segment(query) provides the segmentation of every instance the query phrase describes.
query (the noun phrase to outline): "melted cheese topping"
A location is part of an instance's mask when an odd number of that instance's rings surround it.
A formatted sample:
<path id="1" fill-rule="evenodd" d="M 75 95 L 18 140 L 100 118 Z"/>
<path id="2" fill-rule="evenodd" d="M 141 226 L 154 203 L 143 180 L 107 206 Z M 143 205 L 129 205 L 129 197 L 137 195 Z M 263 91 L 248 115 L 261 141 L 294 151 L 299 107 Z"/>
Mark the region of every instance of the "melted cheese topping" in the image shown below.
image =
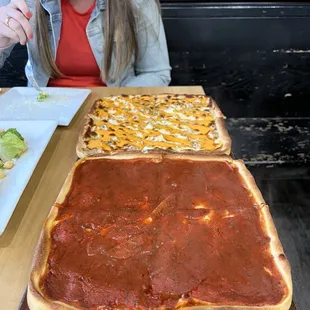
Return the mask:
<path id="1" fill-rule="evenodd" d="M 127 96 L 123 95 L 106 98 L 97 101 L 93 111 L 90 115 L 90 120 L 89 125 L 84 137 L 88 149 L 96 149 L 102 152 L 113 152 L 119 150 L 140 151 L 145 152 L 156 149 L 170 150 L 179 152 L 191 150 L 194 151 L 211 151 L 220 148 L 222 145 L 218 137 L 218 133 L 215 124 L 215 117 L 212 111 L 212 106 L 210 98 L 205 96 L 182 96 L 178 95 L 156 96 Z"/>

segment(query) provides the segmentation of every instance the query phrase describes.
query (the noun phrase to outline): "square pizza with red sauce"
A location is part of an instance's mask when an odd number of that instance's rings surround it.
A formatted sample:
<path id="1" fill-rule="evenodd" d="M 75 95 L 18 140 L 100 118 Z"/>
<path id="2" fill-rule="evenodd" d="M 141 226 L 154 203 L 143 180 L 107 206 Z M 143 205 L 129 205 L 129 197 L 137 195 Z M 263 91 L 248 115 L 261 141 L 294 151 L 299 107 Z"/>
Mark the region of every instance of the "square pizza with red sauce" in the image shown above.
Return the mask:
<path id="1" fill-rule="evenodd" d="M 211 157 L 168 155 L 144 155 L 127 157 L 95 158 L 82 159 L 75 165 L 47 219 L 35 255 L 28 290 L 28 302 L 31 309 L 178 309 L 182 308 L 221 309 L 289 309 L 292 298 L 292 287 L 290 267 L 283 250 L 269 211 L 252 177 L 243 164 L 228 157 Z"/>

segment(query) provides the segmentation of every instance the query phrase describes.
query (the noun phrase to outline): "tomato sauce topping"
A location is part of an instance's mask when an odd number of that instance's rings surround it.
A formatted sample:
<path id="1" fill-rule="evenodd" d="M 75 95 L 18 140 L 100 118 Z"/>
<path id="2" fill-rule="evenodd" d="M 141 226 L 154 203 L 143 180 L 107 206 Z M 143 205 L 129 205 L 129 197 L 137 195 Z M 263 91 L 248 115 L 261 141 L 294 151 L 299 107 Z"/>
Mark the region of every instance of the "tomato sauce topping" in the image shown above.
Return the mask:
<path id="1" fill-rule="evenodd" d="M 169 309 L 176 308 L 179 298 L 187 299 L 190 305 L 199 300 L 215 304 L 256 306 L 279 303 L 287 293 L 287 288 L 270 252 L 270 240 L 263 228 L 259 210 L 239 174 L 238 169 L 227 162 L 208 161 L 204 162 L 166 159 L 159 163 L 148 159 L 120 160 L 88 160 L 79 165 L 75 171 L 71 188 L 65 200 L 60 206 L 55 226 L 52 231 L 52 242 L 48 262 L 49 269 L 41 281 L 42 290 L 49 298 L 87 309 L 94 309 L 101 306 L 105 309 L 152 309 L 163 306 Z"/>

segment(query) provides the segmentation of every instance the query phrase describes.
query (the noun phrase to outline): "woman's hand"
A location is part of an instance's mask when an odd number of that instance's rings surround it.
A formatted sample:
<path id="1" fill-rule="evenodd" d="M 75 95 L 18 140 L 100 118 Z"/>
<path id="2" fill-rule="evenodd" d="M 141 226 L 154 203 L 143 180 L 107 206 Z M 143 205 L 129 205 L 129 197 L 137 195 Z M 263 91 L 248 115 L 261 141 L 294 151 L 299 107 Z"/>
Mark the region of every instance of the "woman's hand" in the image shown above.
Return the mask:
<path id="1" fill-rule="evenodd" d="M 0 48 L 4 48 L 18 42 L 22 45 L 26 45 L 27 39 L 32 39 L 33 35 L 32 28 L 29 21 L 32 15 L 25 1 L 26 0 L 12 0 L 8 5 L 0 7 Z"/>

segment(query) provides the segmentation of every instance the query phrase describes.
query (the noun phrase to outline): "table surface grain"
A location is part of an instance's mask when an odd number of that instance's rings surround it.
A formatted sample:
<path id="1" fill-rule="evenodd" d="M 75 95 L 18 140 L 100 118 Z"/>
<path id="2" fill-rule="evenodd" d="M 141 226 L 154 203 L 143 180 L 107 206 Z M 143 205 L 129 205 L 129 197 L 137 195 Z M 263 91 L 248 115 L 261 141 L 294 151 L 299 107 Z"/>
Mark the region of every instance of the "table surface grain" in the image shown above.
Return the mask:
<path id="1" fill-rule="evenodd" d="M 167 88 L 93 88 L 92 92 L 78 112 L 69 127 L 58 127 L 51 139 L 49 144 L 37 166 L 20 200 L 4 233 L 0 238 L 0 302 L 1 310 L 17 310 L 28 281 L 33 253 L 44 221 L 60 190 L 68 173 L 77 159 L 75 149 L 79 132 L 83 122 L 84 116 L 94 101 L 102 96 L 124 94 L 143 94 L 176 93 L 204 94 L 202 87 L 171 87 Z M 1 93 L 2 94 L 8 89 L 3 89 Z"/>

